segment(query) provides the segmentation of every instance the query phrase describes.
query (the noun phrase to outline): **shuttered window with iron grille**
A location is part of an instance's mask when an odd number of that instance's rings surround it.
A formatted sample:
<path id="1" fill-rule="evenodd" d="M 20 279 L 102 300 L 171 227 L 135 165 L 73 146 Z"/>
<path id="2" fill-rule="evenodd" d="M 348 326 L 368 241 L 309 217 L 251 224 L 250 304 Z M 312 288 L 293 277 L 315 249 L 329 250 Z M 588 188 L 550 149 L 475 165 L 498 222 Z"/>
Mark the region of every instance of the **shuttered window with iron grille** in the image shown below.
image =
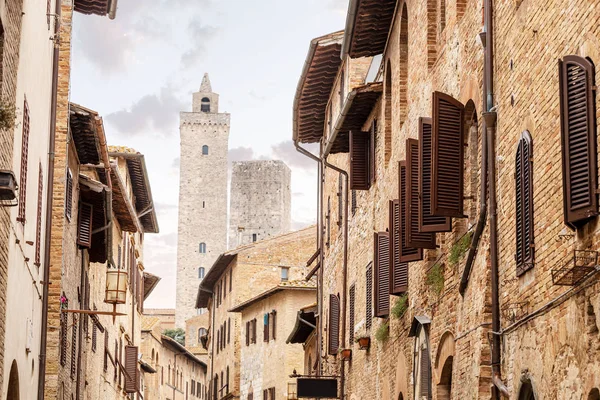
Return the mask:
<path id="1" fill-rule="evenodd" d="M 430 360 L 429 347 L 421 348 L 420 367 L 420 399 L 425 398 L 429 400 L 431 399 L 431 364 Z"/>
<path id="2" fill-rule="evenodd" d="M 64 312 L 61 312 L 60 317 L 60 363 L 62 366 L 66 366 L 67 350 L 67 346 L 68 342 L 67 338 L 68 324 L 68 313 Z M 67 304 L 69 303 L 64 303 Z"/>
<path id="3" fill-rule="evenodd" d="M 431 210 L 431 184 L 432 162 L 432 122 L 431 118 L 423 118 L 419 118 L 418 163 L 418 191 L 419 195 L 418 204 L 418 227 L 421 232 L 450 232 L 452 229 L 450 217 L 437 217 L 432 215 Z"/>
<path id="4" fill-rule="evenodd" d="M 378 125 L 376 119 L 374 119 L 371 125 L 370 137 L 369 144 L 370 149 L 369 154 L 369 177 L 371 185 L 375 183 L 376 179 L 376 156 L 377 134 Z"/>
<path id="5" fill-rule="evenodd" d="M 559 61 L 562 155 L 564 218 L 566 224 L 574 229 L 581 226 L 591 217 L 598 215 L 597 178 L 595 88 L 594 84 L 595 74 L 594 64 L 586 58 L 570 55 Z"/>
<path id="6" fill-rule="evenodd" d="M 365 318 L 365 326 L 367 330 L 371 328 L 372 324 L 372 309 L 373 289 L 372 291 L 373 283 L 373 274 L 372 265 L 371 263 L 367 266 L 366 275 L 366 284 L 365 303 L 365 307 L 366 313 Z"/>
<path id="7" fill-rule="evenodd" d="M 385 317 L 389 315 L 390 299 L 389 295 L 390 279 L 390 257 L 389 234 L 386 232 L 379 232 L 374 234 L 374 251 L 375 281 L 375 317 Z"/>
<path id="8" fill-rule="evenodd" d="M 407 174 L 406 161 L 400 161 L 399 166 L 399 205 L 400 219 L 399 223 L 400 237 L 400 244 L 399 248 L 400 256 L 400 262 L 408 262 L 423 260 L 423 252 L 422 248 L 416 248 L 407 246 L 407 230 L 406 228 L 409 222 L 408 220 L 407 207 Z"/>
<path id="9" fill-rule="evenodd" d="M 464 170 L 463 166 L 464 150 L 463 139 L 464 117 L 464 105 L 449 95 L 434 91 L 433 96 L 432 140 L 431 202 L 431 214 L 436 216 L 463 218 L 463 201 L 464 197 L 463 178 Z"/>
<path id="10" fill-rule="evenodd" d="M 529 132 L 525 130 L 522 134 L 518 145 L 515 163 L 515 203 L 516 207 L 515 211 L 516 235 L 516 249 L 515 256 L 518 277 L 533 267 L 534 257 L 533 207 L 533 152 L 532 138 Z"/>
<path id="11" fill-rule="evenodd" d="M 400 202 L 397 198 L 396 200 L 389 200 L 389 227 L 390 231 L 389 235 L 390 251 L 390 294 L 396 294 L 396 295 L 404 293 L 408 290 L 408 263 L 400 261 L 401 234 L 400 219 L 401 221 Z"/>
<path id="12" fill-rule="evenodd" d="M 82 247 L 91 248 L 92 232 L 92 223 L 93 207 L 91 204 L 80 202 L 79 205 L 78 221 L 77 238 L 77 244 Z"/>
<path id="13" fill-rule="evenodd" d="M 350 182 L 350 189 L 357 190 L 368 190 L 371 184 L 370 171 L 370 134 L 365 132 L 355 131 L 350 131 L 350 172 L 349 176 Z"/>
<path id="14" fill-rule="evenodd" d="M 356 215 L 355 214 L 357 207 L 357 195 L 356 190 L 352 190 L 351 193 L 351 207 L 352 215 Z"/>
<path id="15" fill-rule="evenodd" d="M 125 371 L 124 388 L 126 393 L 136 393 L 139 389 L 139 371 L 137 367 L 138 361 L 138 346 L 131 346 L 127 345 L 129 346 L 125 346 Z"/>
<path id="16" fill-rule="evenodd" d="M 36 229 L 36 235 L 35 252 L 34 263 L 38 268 L 41 264 L 41 241 L 42 219 L 42 213 L 43 191 L 43 171 L 41 163 L 39 164 L 38 187 L 37 206 Z"/>
<path id="17" fill-rule="evenodd" d="M 435 233 L 420 232 L 418 220 L 419 196 L 418 187 L 419 173 L 418 140 L 409 138 L 406 142 L 406 209 L 407 216 L 406 225 L 406 243 L 408 247 L 435 249 L 436 245 L 435 240 Z"/>
<path id="18" fill-rule="evenodd" d="M 354 336 L 355 314 L 356 289 L 355 284 L 354 283 L 349 290 L 349 339 L 350 343 L 354 343 Z"/>
<path id="19" fill-rule="evenodd" d="M 328 339 L 328 354 L 332 355 L 336 355 L 338 351 L 339 346 L 340 312 L 340 304 L 339 299 L 337 295 L 330 294 L 329 299 L 329 316 Z"/>
<path id="20" fill-rule="evenodd" d="M 28 163 L 29 136 L 30 132 L 30 117 L 28 104 L 26 98 L 24 101 L 22 133 L 22 145 L 21 154 L 20 173 L 18 215 L 17 220 L 23 224 L 25 223 L 26 217 L 26 195 L 27 185 Z"/>
<path id="21" fill-rule="evenodd" d="M 71 356 L 70 373 L 71 379 L 75 379 L 76 373 L 77 350 L 77 333 L 78 327 L 77 322 L 77 318 L 75 314 L 73 314 L 73 323 L 71 329 L 72 329 L 71 348 Z"/>
<path id="22" fill-rule="evenodd" d="M 343 178 L 342 174 L 339 174 L 338 181 L 338 190 L 337 194 L 338 206 L 338 218 L 337 223 L 338 227 L 341 227 L 343 222 Z"/>
<path id="23" fill-rule="evenodd" d="M 73 179 L 72 172 L 67 168 L 66 178 L 65 191 L 65 215 L 70 222 L 72 215 L 72 209 L 73 187 Z"/>

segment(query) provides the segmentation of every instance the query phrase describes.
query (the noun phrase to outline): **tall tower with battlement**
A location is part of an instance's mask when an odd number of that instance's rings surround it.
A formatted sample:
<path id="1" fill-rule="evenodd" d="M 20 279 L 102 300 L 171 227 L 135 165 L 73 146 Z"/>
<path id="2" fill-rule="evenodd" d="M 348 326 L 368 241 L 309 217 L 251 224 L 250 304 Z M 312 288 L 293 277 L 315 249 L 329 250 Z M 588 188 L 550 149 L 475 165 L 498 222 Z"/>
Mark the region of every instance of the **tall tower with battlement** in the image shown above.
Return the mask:
<path id="1" fill-rule="evenodd" d="M 176 326 L 184 329 L 186 320 L 196 315 L 195 302 L 199 284 L 218 256 L 227 250 L 227 160 L 230 123 L 230 114 L 218 112 L 219 95 L 213 92 L 208 74 L 205 74 L 199 91 L 193 94 L 192 112 L 180 112 L 180 182 L 178 228 L 177 263 Z"/>

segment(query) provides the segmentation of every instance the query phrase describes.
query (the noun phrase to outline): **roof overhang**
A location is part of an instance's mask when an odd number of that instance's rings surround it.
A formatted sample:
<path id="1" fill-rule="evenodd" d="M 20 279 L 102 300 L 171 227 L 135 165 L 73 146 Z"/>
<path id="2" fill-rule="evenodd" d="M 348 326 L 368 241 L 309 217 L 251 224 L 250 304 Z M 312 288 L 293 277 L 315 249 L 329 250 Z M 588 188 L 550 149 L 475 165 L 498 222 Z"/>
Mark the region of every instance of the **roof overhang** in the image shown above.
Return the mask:
<path id="1" fill-rule="evenodd" d="M 205 368 L 207 368 L 207 364 L 198 358 L 193 354 L 185 347 L 172 338 L 165 335 L 161 335 L 162 343 L 168 345 L 180 354 L 185 355 L 189 359 L 199 364 Z"/>
<path id="2" fill-rule="evenodd" d="M 148 373 L 155 373 L 158 371 L 155 369 L 149 364 L 142 359 L 138 361 L 142 370 Z"/>
<path id="3" fill-rule="evenodd" d="M 398 0 L 350 0 L 346 22 L 345 32 L 341 54 L 344 58 L 347 54 L 352 58 L 357 58 L 377 55 L 383 53 L 385 49 L 390 29 L 392 25 Z"/>
<path id="4" fill-rule="evenodd" d="M 220 255 L 206 274 L 199 286 L 196 301 L 196 308 L 205 308 L 208 306 L 208 302 L 212 295 L 212 292 L 214 285 L 228 266 L 237 256 L 237 252 L 233 251 L 232 252 L 224 253 Z"/>
<path id="5" fill-rule="evenodd" d="M 107 232 L 111 227 L 112 214 L 111 191 L 107 186 L 84 175 L 80 175 L 79 178 L 81 201 L 86 203 L 92 205 L 92 240 L 89 252 L 90 262 L 103 263 L 107 262 L 110 245 Z"/>
<path id="6" fill-rule="evenodd" d="M 316 286 L 287 286 L 282 284 L 274 287 L 238 305 L 233 308 L 228 310 L 228 312 L 241 312 L 247 308 L 275 294 L 285 290 L 296 291 L 316 291 Z"/>
<path id="7" fill-rule="evenodd" d="M 144 281 L 144 300 L 148 297 L 155 288 L 159 282 L 160 282 L 161 278 L 155 275 L 145 272 L 143 273 Z"/>
<path id="8" fill-rule="evenodd" d="M 137 232 L 138 230 L 139 222 L 135 211 L 127 193 L 126 186 L 118 172 L 118 167 L 116 164 L 112 164 L 110 171 L 111 176 L 113 196 L 112 197 L 112 204 L 114 213 L 123 231 L 132 232 Z"/>
<path id="9" fill-rule="evenodd" d="M 121 157 L 125 159 L 131 180 L 132 187 L 135 197 L 135 205 L 136 213 L 144 232 L 157 233 L 159 232 L 158 222 L 153 201 L 152 193 L 145 162 L 144 155 L 129 149 L 131 151 L 121 152 L 109 151 L 109 156 L 114 157 Z"/>
<path id="10" fill-rule="evenodd" d="M 335 153 L 345 153 L 349 152 L 349 132 L 355 130 L 360 130 L 371 113 L 383 91 L 383 82 L 374 82 L 356 88 L 348 94 L 341 112 L 338 117 L 331 135 L 326 143 L 325 147 L 324 154 Z"/>
<path id="11" fill-rule="evenodd" d="M 418 336 L 422 327 L 426 326 L 431 324 L 431 319 L 425 316 L 415 316 L 413 319 L 409 333 L 408 337 L 413 337 Z"/>
<path id="12" fill-rule="evenodd" d="M 305 312 L 300 310 L 297 315 L 295 326 L 286 341 L 286 344 L 294 343 L 305 343 L 311 334 L 316 328 L 316 317 L 314 312 Z"/>
<path id="13" fill-rule="evenodd" d="M 99 165 L 102 160 L 100 135 L 98 130 L 102 128 L 97 123 L 99 117 L 97 112 L 86 108 L 74 103 L 70 103 L 69 110 L 69 126 L 80 164 Z"/>
<path id="14" fill-rule="evenodd" d="M 293 141 L 304 143 L 318 143 L 323 136 L 324 131 L 326 107 L 340 66 L 342 62 L 340 55 L 343 37 L 343 31 L 339 31 L 312 40 L 297 88 L 294 101 L 293 116 Z"/>
<path id="15" fill-rule="evenodd" d="M 108 15 L 109 19 L 115 19 L 116 15 L 117 6 L 118 0 L 74 0 L 74 10 L 83 14 L 104 16 Z"/>

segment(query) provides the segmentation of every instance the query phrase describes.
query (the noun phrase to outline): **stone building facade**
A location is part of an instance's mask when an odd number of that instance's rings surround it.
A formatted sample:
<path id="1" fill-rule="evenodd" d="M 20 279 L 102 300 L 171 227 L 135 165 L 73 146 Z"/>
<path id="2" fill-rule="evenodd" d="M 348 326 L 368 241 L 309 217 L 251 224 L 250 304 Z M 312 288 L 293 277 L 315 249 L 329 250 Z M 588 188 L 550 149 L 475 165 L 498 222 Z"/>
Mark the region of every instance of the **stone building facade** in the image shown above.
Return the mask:
<path id="1" fill-rule="evenodd" d="M 204 362 L 208 362 L 208 331 L 210 327 L 209 313 L 204 313 L 186 320 L 186 348 L 197 357 Z"/>
<path id="2" fill-rule="evenodd" d="M 143 317 L 141 353 L 146 365 L 142 367 L 146 370 L 144 384 L 144 399 L 165 400 L 177 400 L 208 399 L 208 388 L 206 384 L 207 364 L 198 358 L 185 347 L 169 337 L 162 334 L 162 324 L 158 317 Z"/>
<path id="3" fill-rule="evenodd" d="M 177 267 L 176 327 L 185 328 L 185 321 L 197 314 L 194 304 L 198 285 L 220 254 L 227 250 L 227 159 L 230 118 L 229 113 L 219 113 L 219 96 L 212 91 L 209 75 L 205 74 L 199 91 L 193 94 L 192 112 L 180 112 L 180 138 L 181 142 L 180 165 L 179 217 L 178 232 Z"/>
<path id="4" fill-rule="evenodd" d="M 159 318 L 162 327 L 162 331 L 169 329 L 175 329 L 175 309 L 154 309 L 144 308 L 144 316 L 155 317 Z"/>
<path id="5" fill-rule="evenodd" d="M 307 305 L 314 303 L 316 299 L 316 282 L 301 280 L 284 282 L 235 307 L 231 311 L 241 313 L 242 337 L 240 362 L 243 367 L 240 374 L 240 398 L 244 399 L 250 396 L 262 397 L 269 396 L 274 399 L 283 399 L 294 398 L 296 382 L 290 377 L 296 369 L 302 371 L 304 366 L 304 350 L 302 344 L 287 344 L 287 338 L 296 323 L 297 310 Z"/>
<path id="6" fill-rule="evenodd" d="M 291 170 L 283 161 L 263 160 L 249 161 L 233 162 L 232 169 L 230 197 L 229 240 L 228 247 L 230 249 L 290 231 L 291 223 Z"/>
<path id="7" fill-rule="evenodd" d="M 209 374 L 209 388 L 213 400 L 240 396 L 240 377 L 242 372 L 241 353 L 243 337 L 241 314 L 230 311 L 242 303 L 251 299 L 286 280 L 292 281 L 303 279 L 309 271 L 306 265 L 306 261 L 314 251 L 315 226 L 298 231 L 281 235 L 234 249 L 221 254 L 202 282 L 197 292 L 196 308 L 208 308 L 210 325 L 208 330 Z"/>
<path id="8" fill-rule="evenodd" d="M 298 88 L 293 139 L 300 143 L 321 142 L 320 156 L 335 167 L 350 173 L 348 185 L 344 174 L 325 164 L 320 237 L 324 258 L 319 272 L 320 332 L 320 373 L 339 376 L 340 398 L 415 399 L 499 399 L 501 391 L 515 399 L 598 399 L 598 330 L 597 233 L 597 108 L 593 65 L 599 62 L 598 4 L 526 1 L 434 2 L 358 0 L 351 2 L 346 31 L 313 40 Z M 462 196 L 455 192 L 462 213 L 429 237 L 389 221 L 407 206 L 402 222 L 414 217 L 407 204 L 423 207 L 419 195 L 431 194 L 430 211 L 442 206 L 424 186 L 413 186 L 419 179 L 419 167 L 437 168 L 449 159 L 439 156 L 444 149 L 427 138 L 427 128 L 440 141 L 446 128 L 458 138 L 450 149 L 465 148 L 455 179 L 463 175 Z M 586 162 L 583 189 L 591 205 L 584 216 L 574 214 L 570 189 L 576 185 L 568 160 L 576 159 L 574 135 L 583 131 Z M 342 363 L 334 345 L 353 350 L 351 363 Z M 448 189 L 440 183 L 446 170 L 431 176 L 430 188 Z M 336 344 L 330 328 L 331 316 L 339 317 L 340 329 Z M 370 338 L 370 348 L 362 351 L 352 339 L 362 336 Z M 381 54 L 381 61 L 370 66 L 377 74 L 370 74 L 360 65 Z M 482 163 L 491 167 L 487 194 L 481 187 L 486 178 Z M 476 250 L 469 273 L 467 268 L 471 243 Z M 488 53 L 489 71 L 484 66 L 484 52 L 493 46 L 493 54 Z M 485 221 L 480 239 L 476 242 L 478 221 Z M 347 224 L 347 265 L 343 262 Z M 449 126 L 447 115 L 457 115 L 461 115 Z M 310 97 L 323 89 L 329 95 Z M 559 70 L 566 74 L 561 87 Z M 431 153 L 422 149 L 431 143 Z M 405 185 L 416 194 L 400 189 Z M 365 79 L 375 75 L 374 83 Z M 432 162 L 422 156 L 431 154 Z"/>

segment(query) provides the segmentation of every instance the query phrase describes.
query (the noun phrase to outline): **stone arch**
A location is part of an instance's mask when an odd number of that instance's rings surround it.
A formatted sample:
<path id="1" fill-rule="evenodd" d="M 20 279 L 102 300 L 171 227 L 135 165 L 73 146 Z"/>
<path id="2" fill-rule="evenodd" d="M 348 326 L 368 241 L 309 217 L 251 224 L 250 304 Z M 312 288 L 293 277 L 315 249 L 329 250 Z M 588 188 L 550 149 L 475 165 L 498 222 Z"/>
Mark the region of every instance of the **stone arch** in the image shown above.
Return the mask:
<path id="1" fill-rule="evenodd" d="M 395 398 L 403 400 L 407 399 L 408 393 L 408 379 L 407 381 L 408 372 L 406 360 L 404 354 L 400 351 L 397 356 L 396 368 L 395 385 L 395 391 L 396 395 Z"/>
<path id="2" fill-rule="evenodd" d="M 436 391 L 438 400 L 442 400 L 451 399 L 452 385 L 453 361 L 455 353 L 455 342 L 452 333 L 447 331 L 442 336 L 437 351 L 435 364 L 436 376 Z"/>
<path id="3" fill-rule="evenodd" d="M 9 376 L 9 380 L 7 392 L 7 400 L 20 400 L 20 393 L 18 368 L 16 360 L 13 360 Z"/>

